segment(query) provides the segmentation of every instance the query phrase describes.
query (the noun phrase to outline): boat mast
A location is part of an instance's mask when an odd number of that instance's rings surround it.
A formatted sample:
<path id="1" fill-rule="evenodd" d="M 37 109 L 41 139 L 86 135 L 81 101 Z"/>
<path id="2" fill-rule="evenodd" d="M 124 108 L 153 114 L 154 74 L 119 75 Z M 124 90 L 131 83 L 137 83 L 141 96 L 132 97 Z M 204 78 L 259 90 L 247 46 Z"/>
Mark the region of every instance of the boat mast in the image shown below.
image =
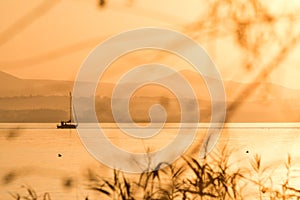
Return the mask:
<path id="1" fill-rule="evenodd" d="M 71 114 L 72 110 L 72 96 L 71 92 L 69 92 L 70 100 L 70 111 L 69 109 L 70 113 L 70 119 L 69 117 L 71 123 L 72 121 L 72 112 Z"/>

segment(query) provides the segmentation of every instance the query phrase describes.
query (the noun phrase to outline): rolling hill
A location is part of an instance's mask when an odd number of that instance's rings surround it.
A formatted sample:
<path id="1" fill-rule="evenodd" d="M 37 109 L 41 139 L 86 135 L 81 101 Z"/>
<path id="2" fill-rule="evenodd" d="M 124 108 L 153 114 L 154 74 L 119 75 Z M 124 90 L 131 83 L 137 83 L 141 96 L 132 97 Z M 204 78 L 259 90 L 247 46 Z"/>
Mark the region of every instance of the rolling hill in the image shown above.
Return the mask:
<path id="1" fill-rule="evenodd" d="M 72 91 L 73 81 L 35 80 L 21 79 L 4 72 L 0 72 L 0 122 L 57 122 L 63 118 L 67 118 L 68 114 L 68 105 L 69 101 L 68 96 L 69 91 Z M 260 83 L 245 84 L 229 81 L 224 81 L 226 94 L 227 106 L 233 105 L 238 105 L 235 110 L 227 110 L 228 120 L 232 122 L 296 122 L 300 121 L 300 91 L 294 90 L 270 83 L 258 84 Z M 168 113 L 168 121 L 173 122 L 180 120 L 180 110 L 175 96 L 165 88 L 157 85 L 149 85 L 137 90 L 132 97 L 130 111 L 134 120 L 139 121 L 148 121 L 149 119 L 147 112 L 150 106 L 158 102 L 164 105 Z M 185 70 L 180 72 L 182 76 L 186 78 L 192 86 L 197 96 L 200 107 L 202 121 L 209 121 L 210 115 L 210 98 L 209 93 L 203 80 L 197 73 Z M 115 86 L 113 83 L 101 83 L 98 88 L 96 94 L 96 108 L 99 120 L 107 122 L 113 122 L 110 106 L 110 99 L 112 91 Z M 243 88 L 247 88 L 252 93 L 247 98 L 243 99 L 243 95 L 236 91 L 243 91 Z M 165 82 L 173 82 L 175 73 L 158 80 Z M 124 89 L 133 85 L 134 81 L 130 83 L 123 84 Z M 216 80 L 207 78 L 209 84 L 215 84 Z M 238 95 L 239 99 L 235 99 Z"/>

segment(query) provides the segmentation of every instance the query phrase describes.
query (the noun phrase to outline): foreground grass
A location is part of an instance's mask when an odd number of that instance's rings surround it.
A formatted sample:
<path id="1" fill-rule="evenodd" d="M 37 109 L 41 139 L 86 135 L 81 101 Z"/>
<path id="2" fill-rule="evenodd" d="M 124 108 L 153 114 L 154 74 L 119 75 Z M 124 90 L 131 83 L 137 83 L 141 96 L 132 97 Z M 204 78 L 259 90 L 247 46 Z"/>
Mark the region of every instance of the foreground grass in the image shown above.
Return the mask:
<path id="1" fill-rule="evenodd" d="M 147 199 L 167 200 L 180 199 L 184 200 L 191 199 L 218 199 L 222 200 L 233 199 L 268 199 L 273 200 L 280 199 L 284 200 L 291 199 L 300 199 L 300 190 L 290 186 L 291 172 L 291 157 L 288 155 L 285 165 L 286 174 L 284 180 L 280 183 L 275 184 L 272 178 L 272 169 L 262 166 L 262 160 L 260 156 L 255 155 L 251 163 L 251 168 L 238 168 L 236 163 L 229 163 L 231 152 L 225 148 L 217 153 L 211 155 L 200 160 L 190 157 L 183 157 L 183 162 L 178 166 L 162 163 L 153 171 L 150 169 L 141 174 L 137 177 L 133 178 L 119 171 L 114 170 L 113 178 L 109 179 L 102 178 L 91 171 L 88 176 L 90 189 L 98 192 L 100 196 L 106 196 L 112 199 L 132 200 L 139 199 L 149 200 Z"/>
<path id="2" fill-rule="evenodd" d="M 231 152 L 224 148 L 217 153 L 212 154 L 202 159 L 197 159 L 190 157 L 183 157 L 181 161 L 176 164 L 170 165 L 167 163 L 160 163 L 155 169 L 150 169 L 139 175 L 128 175 L 114 169 L 112 178 L 103 178 L 95 171 L 89 170 L 86 175 L 88 188 L 96 193 L 97 199 L 102 199 L 104 198 L 122 200 L 173 200 L 177 199 L 188 200 L 196 199 L 203 200 L 218 199 L 222 200 L 233 199 L 261 199 L 279 200 L 300 199 L 300 190 L 290 186 L 292 161 L 291 157 L 288 155 L 285 165 L 285 178 L 279 183 L 274 183 L 272 176 L 272 169 L 262 166 L 262 160 L 260 156 L 255 155 L 251 163 L 251 168 L 242 167 L 238 167 L 236 163 L 229 163 Z M 48 193 L 37 195 L 33 189 L 29 187 L 25 187 L 25 194 L 22 195 L 17 193 L 11 195 L 14 199 L 23 200 L 36 200 L 40 199 L 47 200 L 52 199 Z"/>

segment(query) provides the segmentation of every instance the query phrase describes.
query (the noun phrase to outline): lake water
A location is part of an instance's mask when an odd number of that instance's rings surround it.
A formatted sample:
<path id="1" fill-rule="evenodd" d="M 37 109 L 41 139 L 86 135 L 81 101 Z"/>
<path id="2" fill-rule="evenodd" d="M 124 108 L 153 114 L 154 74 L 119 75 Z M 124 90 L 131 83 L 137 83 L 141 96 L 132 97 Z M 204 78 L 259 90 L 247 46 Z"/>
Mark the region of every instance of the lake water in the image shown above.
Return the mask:
<path id="1" fill-rule="evenodd" d="M 29 186 L 35 189 L 38 194 L 49 192 L 52 199 L 83 199 L 87 196 L 92 197 L 95 195 L 92 191 L 88 190 L 86 186 L 87 182 L 84 178 L 89 168 L 98 172 L 104 177 L 112 177 L 112 170 L 102 164 L 89 154 L 81 142 L 76 130 L 60 130 L 56 129 L 56 124 L 0 124 L 0 199 L 12 199 L 9 192 L 25 193 L 22 185 Z M 255 154 L 260 154 L 262 158 L 262 164 L 265 166 L 270 166 L 274 169 L 275 179 L 278 183 L 282 183 L 285 174 L 284 167 L 288 153 L 292 156 L 292 176 L 291 185 L 300 188 L 300 123 L 229 123 L 225 125 L 214 151 L 225 144 L 234 149 L 231 158 L 237 163 L 235 167 L 248 167 Z M 130 138 L 119 131 L 114 124 L 103 124 L 105 133 L 109 140 L 116 145 L 129 151 L 142 152 L 146 149 L 155 150 L 167 144 L 176 135 L 178 128 L 178 124 L 166 124 L 166 128 L 156 136 L 148 140 L 134 139 Z M 187 154 L 197 155 L 199 147 L 207 129 L 207 124 L 201 124 L 194 142 Z"/>

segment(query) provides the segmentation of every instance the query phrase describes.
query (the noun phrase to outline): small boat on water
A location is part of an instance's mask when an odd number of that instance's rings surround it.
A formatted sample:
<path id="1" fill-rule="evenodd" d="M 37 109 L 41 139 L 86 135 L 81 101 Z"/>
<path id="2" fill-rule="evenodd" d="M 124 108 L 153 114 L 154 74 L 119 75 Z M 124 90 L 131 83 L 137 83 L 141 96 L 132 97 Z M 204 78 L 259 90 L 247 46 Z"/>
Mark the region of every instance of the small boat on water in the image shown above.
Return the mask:
<path id="1" fill-rule="evenodd" d="M 72 123 L 72 97 L 71 92 L 69 93 L 70 97 L 70 105 L 69 110 L 70 108 L 70 114 L 69 118 L 70 117 L 68 121 L 61 121 L 60 124 L 57 125 L 57 128 L 60 129 L 76 129 L 78 124 L 74 123 Z"/>
<path id="2" fill-rule="evenodd" d="M 77 124 L 72 123 L 70 120 L 68 121 L 61 121 L 61 123 L 57 125 L 57 128 L 60 129 L 76 129 L 77 128 Z"/>

